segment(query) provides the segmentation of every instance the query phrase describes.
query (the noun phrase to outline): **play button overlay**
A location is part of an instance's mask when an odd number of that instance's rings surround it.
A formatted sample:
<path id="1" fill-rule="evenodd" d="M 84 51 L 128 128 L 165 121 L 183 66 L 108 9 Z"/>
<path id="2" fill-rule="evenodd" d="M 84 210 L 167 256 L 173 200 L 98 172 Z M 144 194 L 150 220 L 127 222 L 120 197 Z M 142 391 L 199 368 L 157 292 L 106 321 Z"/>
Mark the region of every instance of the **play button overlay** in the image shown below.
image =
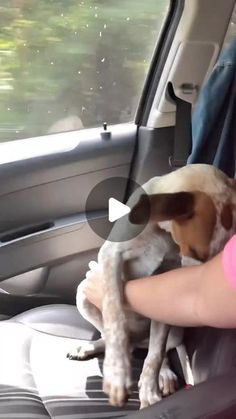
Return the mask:
<path id="1" fill-rule="evenodd" d="M 117 220 L 125 215 L 130 213 L 131 209 L 130 207 L 122 203 L 116 199 L 114 198 L 109 198 L 108 221 L 113 222 Z"/>
<path id="2" fill-rule="evenodd" d="M 132 224 L 129 220 L 129 216 L 132 209 L 138 202 L 141 195 L 147 195 L 143 188 L 135 182 L 130 180 L 128 186 L 131 192 L 126 196 L 132 196 L 126 204 L 124 200 L 124 196 L 127 190 L 127 178 L 123 177 L 112 177 L 98 183 L 91 191 L 87 199 L 86 206 L 86 217 L 90 227 L 102 239 L 114 242 L 121 242 L 131 240 L 137 236 L 142 232 L 149 220 L 150 211 L 149 208 L 145 208 L 145 215 L 143 218 L 143 223 L 138 225 Z"/>

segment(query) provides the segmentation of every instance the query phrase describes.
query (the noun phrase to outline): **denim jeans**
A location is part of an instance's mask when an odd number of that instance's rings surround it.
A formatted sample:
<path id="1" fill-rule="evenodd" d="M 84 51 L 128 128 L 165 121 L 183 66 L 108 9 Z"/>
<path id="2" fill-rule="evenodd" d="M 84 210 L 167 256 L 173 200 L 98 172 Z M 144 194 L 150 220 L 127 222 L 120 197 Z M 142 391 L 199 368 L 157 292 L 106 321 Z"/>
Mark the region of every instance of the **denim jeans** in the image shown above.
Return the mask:
<path id="1" fill-rule="evenodd" d="M 220 56 L 207 82 L 200 93 L 198 101 L 192 116 L 192 151 L 188 159 L 188 163 L 207 163 L 212 164 L 224 171 L 230 176 L 234 177 L 235 173 L 235 167 L 236 159 L 235 160 L 236 133 L 236 41 L 235 37 L 229 46 Z"/>

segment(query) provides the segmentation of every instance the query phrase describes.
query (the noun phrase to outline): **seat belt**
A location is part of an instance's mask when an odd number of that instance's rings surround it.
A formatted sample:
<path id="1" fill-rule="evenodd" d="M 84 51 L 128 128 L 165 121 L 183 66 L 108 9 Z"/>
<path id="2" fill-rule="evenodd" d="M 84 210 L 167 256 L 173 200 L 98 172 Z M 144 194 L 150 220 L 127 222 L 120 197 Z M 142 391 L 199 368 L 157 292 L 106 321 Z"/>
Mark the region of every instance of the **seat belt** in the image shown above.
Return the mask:
<path id="1" fill-rule="evenodd" d="M 176 105 L 176 120 L 174 137 L 174 141 L 173 154 L 169 158 L 169 164 L 172 169 L 176 169 L 185 165 L 186 165 L 188 157 L 190 154 L 192 146 L 192 130 L 191 123 L 192 111 L 192 107 L 191 103 L 187 102 L 180 98 L 176 96 L 172 82 L 168 82 L 167 89 L 170 98 Z"/>

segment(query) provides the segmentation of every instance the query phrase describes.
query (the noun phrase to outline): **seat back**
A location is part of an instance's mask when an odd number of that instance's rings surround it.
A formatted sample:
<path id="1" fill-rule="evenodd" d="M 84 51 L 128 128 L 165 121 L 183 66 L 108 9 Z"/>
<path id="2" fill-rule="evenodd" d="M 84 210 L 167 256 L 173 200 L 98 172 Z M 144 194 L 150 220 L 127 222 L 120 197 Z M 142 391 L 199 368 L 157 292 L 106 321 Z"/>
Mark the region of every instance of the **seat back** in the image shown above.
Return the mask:
<path id="1" fill-rule="evenodd" d="M 211 378 L 236 370 L 236 330 L 232 329 L 218 329 L 207 327 L 202 328 L 190 328 L 185 330 L 185 340 L 192 367 L 195 384 Z"/>

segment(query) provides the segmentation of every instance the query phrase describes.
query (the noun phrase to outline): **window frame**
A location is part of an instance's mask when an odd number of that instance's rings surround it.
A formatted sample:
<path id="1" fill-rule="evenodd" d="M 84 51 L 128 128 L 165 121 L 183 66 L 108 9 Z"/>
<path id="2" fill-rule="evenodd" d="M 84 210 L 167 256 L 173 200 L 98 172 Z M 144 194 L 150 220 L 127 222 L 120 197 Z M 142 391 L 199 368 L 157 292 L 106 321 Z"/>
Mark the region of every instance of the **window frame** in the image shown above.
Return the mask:
<path id="1" fill-rule="evenodd" d="M 162 74 L 169 51 L 185 6 L 185 0 L 170 0 L 169 10 L 168 12 L 160 34 L 146 78 L 144 86 L 139 103 L 136 114 L 135 119 L 135 123 L 139 126 L 146 126 L 149 116 L 150 112 L 156 92 L 158 84 Z"/>

